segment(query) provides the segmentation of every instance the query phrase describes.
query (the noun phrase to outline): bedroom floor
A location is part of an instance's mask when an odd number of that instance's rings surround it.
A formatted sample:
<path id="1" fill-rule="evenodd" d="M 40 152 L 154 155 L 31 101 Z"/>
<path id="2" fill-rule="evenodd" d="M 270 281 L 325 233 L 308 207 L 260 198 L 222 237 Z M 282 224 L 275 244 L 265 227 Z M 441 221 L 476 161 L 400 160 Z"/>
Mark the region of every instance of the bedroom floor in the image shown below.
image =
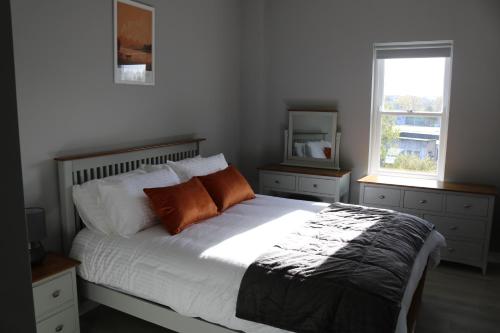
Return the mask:
<path id="1" fill-rule="evenodd" d="M 477 269 L 446 263 L 428 273 L 420 315 L 417 324 L 416 333 L 491 333 L 497 332 L 500 325 L 500 269 L 500 264 L 489 264 L 488 274 L 484 277 Z M 106 333 L 110 332 L 129 333 L 135 332 L 154 333 L 160 333 L 173 332 L 155 325 L 127 315 L 104 306 L 100 306 L 81 317 L 81 333 Z"/>

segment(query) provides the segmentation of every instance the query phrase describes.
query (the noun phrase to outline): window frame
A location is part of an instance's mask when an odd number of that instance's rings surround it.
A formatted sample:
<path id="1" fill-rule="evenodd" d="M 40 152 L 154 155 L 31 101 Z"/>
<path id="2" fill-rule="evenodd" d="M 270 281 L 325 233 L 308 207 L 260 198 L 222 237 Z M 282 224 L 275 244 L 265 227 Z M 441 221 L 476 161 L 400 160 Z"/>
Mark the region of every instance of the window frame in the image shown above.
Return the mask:
<path id="1" fill-rule="evenodd" d="M 393 176 L 435 180 L 444 181 L 449 117 L 451 88 L 453 53 L 453 41 L 433 41 L 431 42 L 382 43 L 374 43 L 373 48 L 372 79 L 372 96 L 370 126 L 369 161 L 368 169 L 370 174 L 386 176 Z M 382 111 L 383 102 L 384 62 L 382 61 L 377 62 L 377 50 L 382 49 L 410 49 L 432 48 L 433 45 L 442 45 L 445 44 L 450 48 L 450 55 L 445 61 L 445 65 L 443 101 L 443 108 L 441 113 L 436 112 L 408 111 Z M 439 154 L 437 162 L 437 170 L 436 174 L 431 174 L 420 172 L 389 170 L 380 168 L 380 159 L 382 115 L 387 115 L 396 116 L 424 116 L 441 117 L 441 124 L 439 141 Z"/>

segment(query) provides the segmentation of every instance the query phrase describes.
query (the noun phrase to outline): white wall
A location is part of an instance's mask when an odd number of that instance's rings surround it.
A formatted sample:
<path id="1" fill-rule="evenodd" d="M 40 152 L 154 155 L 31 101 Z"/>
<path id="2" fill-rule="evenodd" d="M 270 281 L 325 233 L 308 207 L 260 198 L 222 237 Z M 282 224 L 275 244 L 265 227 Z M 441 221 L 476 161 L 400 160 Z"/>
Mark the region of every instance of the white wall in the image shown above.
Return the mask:
<path id="1" fill-rule="evenodd" d="M 63 154 L 161 141 L 165 138 L 188 134 L 209 138 L 203 145 L 203 153 L 224 152 L 230 161 L 237 162 L 239 141 L 240 37 L 240 0 L 145 0 L 156 8 L 157 66 L 155 87 L 115 85 L 113 79 L 112 0 L 62 0 L 40 1 L 14 0 L 12 6 L 18 103 L 25 200 L 27 206 L 35 205 L 44 207 L 47 212 L 49 238 L 46 243 L 52 249 L 58 249 L 60 242 L 60 230 L 56 170 L 53 157 Z"/>
<path id="2" fill-rule="evenodd" d="M 275 147 L 269 152 L 265 140 L 259 135 L 269 132 L 273 135 L 281 135 L 273 125 L 266 123 L 268 118 L 266 93 L 268 84 L 268 77 L 269 51 L 266 43 L 267 39 L 267 32 L 265 19 L 267 7 L 267 0 L 251 0 L 242 2 L 241 41 L 241 87 L 240 144 L 241 152 L 240 156 L 241 170 L 247 177 L 254 188 L 258 189 L 258 183 L 256 167 L 265 163 L 278 159 L 280 155 L 272 156 L 277 153 Z M 273 160 L 266 160 L 266 156 L 271 156 Z"/>
<path id="3" fill-rule="evenodd" d="M 257 182 L 256 167 L 265 163 L 280 162 L 282 158 L 282 131 L 287 125 L 287 105 L 338 107 L 339 127 L 342 131 L 341 166 L 353 170 L 351 200 L 357 202 L 359 187 L 354 180 L 367 173 L 368 157 L 372 43 L 377 42 L 450 39 L 455 40 L 455 51 L 446 175 L 447 180 L 500 185 L 500 130 L 500 37 L 500 2 L 496 0 L 380 0 L 376 1 L 340 0 L 145 0 L 157 9 L 157 66 L 156 87 L 114 85 L 112 66 L 112 0 L 60 0 L 42 1 L 12 0 L 15 54 L 25 198 L 26 205 L 40 205 L 47 208 L 51 249 L 59 245 L 59 220 L 56 173 L 53 157 L 60 154 L 158 141 L 162 138 L 188 134 L 208 137 L 204 152 L 224 152 L 232 162 L 236 161 L 255 186 Z M 500 250 L 500 215 L 498 207 L 494 246 Z"/>
<path id="4" fill-rule="evenodd" d="M 445 178 L 450 181 L 491 184 L 500 188 L 500 20 L 500 2 L 495 0 L 462 1 L 458 0 L 381 0 L 375 1 L 329 0 L 260 0 L 245 2 L 242 55 L 242 149 L 240 153 L 247 174 L 255 183 L 257 174 L 256 167 L 265 163 L 280 162 L 282 158 L 282 131 L 287 125 L 287 105 L 313 105 L 338 107 L 339 113 L 339 126 L 342 133 L 340 163 L 343 168 L 352 169 L 351 200 L 357 203 L 359 188 L 355 180 L 367 173 L 370 120 L 372 45 L 377 42 L 421 41 L 450 39 L 455 41 L 449 134 Z M 500 250 L 500 202 L 497 206 L 493 247 Z"/>

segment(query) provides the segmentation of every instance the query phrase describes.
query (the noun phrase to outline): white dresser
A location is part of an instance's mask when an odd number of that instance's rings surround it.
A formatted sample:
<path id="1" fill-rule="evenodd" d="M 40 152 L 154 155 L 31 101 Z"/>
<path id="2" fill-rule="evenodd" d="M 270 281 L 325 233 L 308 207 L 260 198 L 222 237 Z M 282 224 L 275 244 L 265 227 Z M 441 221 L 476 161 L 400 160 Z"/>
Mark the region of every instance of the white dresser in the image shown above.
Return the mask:
<path id="1" fill-rule="evenodd" d="M 32 278 L 33 294 L 37 333 L 75 333 L 79 332 L 78 301 L 76 283 L 76 275 L 75 268 L 79 263 L 72 259 L 57 254 L 49 253 L 41 264 L 32 267 Z"/>
<path id="2" fill-rule="evenodd" d="M 363 205 L 392 209 L 421 217 L 436 225 L 437 230 L 446 237 L 447 247 L 441 254 L 443 260 L 466 264 L 482 268 L 483 275 L 486 271 L 489 249 L 491 226 L 492 226 L 496 189 L 490 186 L 472 185 L 426 180 L 420 180 L 379 176 L 368 176 L 358 180 L 361 185 L 359 203 Z"/>
<path id="3" fill-rule="evenodd" d="M 259 179 L 260 193 L 270 195 L 278 195 L 295 194 L 311 196 L 326 202 L 335 202 L 337 201 L 348 202 L 349 198 L 350 175 L 350 171 L 289 166 L 276 164 L 274 165 L 269 165 L 259 168 Z"/>

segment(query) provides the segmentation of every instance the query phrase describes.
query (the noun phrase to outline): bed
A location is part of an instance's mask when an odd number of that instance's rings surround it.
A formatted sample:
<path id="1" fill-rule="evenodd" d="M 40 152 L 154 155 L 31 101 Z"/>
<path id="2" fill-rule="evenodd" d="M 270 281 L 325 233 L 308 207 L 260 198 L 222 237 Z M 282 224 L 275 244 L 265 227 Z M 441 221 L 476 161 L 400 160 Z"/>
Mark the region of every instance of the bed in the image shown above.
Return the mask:
<path id="1" fill-rule="evenodd" d="M 171 236 L 159 225 L 146 229 L 129 238 L 114 236 L 105 236 L 82 227 L 72 202 L 71 189 L 74 184 L 80 184 L 93 179 L 126 172 L 137 168 L 142 164 L 157 164 L 192 157 L 199 153 L 201 139 L 149 146 L 103 153 L 64 157 L 58 159 L 64 250 L 82 263 L 78 271 L 80 278 L 80 293 L 88 299 L 120 310 L 178 332 L 228 332 L 241 331 L 255 333 L 285 332 L 273 327 L 237 318 L 235 314 L 238 291 L 242 278 L 249 265 L 282 235 L 295 230 L 319 211 L 325 208 L 326 204 L 257 195 L 255 199 L 238 204 L 220 215 L 198 225 L 192 226 L 176 236 Z M 401 333 L 412 331 L 425 278 L 426 267 L 435 265 L 439 260 L 438 246 L 443 242 L 442 236 L 433 231 L 425 242 L 416 259 L 401 305 L 396 332 Z"/>

